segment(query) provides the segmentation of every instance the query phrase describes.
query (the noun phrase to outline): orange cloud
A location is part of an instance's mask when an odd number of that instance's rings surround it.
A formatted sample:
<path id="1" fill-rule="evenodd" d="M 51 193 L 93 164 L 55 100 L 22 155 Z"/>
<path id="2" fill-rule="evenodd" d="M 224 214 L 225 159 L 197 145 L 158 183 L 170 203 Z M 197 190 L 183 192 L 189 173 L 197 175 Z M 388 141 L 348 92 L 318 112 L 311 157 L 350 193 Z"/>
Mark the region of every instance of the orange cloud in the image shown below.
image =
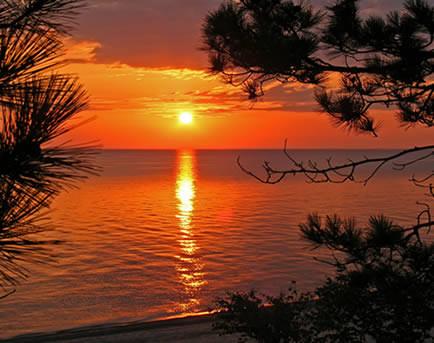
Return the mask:
<path id="1" fill-rule="evenodd" d="M 86 41 L 76 41 L 68 38 L 65 42 L 66 53 L 63 59 L 68 63 L 96 63 L 96 50 L 102 47 L 102 44 L 98 42 Z"/>

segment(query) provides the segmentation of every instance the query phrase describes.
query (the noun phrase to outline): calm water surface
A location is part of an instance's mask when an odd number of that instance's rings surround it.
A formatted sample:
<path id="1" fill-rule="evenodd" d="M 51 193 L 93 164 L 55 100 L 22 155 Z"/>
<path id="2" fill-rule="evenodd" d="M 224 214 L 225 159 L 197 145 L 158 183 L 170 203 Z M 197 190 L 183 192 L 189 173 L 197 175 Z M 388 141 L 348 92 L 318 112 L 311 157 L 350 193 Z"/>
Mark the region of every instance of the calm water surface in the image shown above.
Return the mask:
<path id="1" fill-rule="evenodd" d="M 294 279 L 300 289 L 307 290 L 319 284 L 328 271 L 328 267 L 313 260 L 313 255 L 327 254 L 322 251 L 312 251 L 299 237 L 298 226 L 309 212 L 357 217 L 361 223 L 366 223 L 369 215 L 384 213 L 403 225 L 414 223 L 419 208 L 415 201 L 423 199 L 421 191 L 407 181 L 412 173 L 424 171 L 410 169 L 400 173 L 386 167 L 367 187 L 357 184 L 307 184 L 303 178 L 291 177 L 276 185 L 264 185 L 243 174 L 236 164 L 236 158 L 240 155 L 244 164 L 259 173 L 262 160 L 272 161 L 277 168 L 287 162 L 281 151 L 104 151 L 98 158 L 98 164 L 105 167 L 101 177 L 93 177 L 77 189 L 61 195 L 53 205 L 54 231 L 42 234 L 39 238 L 55 238 L 65 242 L 55 248 L 56 264 L 31 266 L 31 277 L 20 286 L 15 294 L 0 302 L 0 338 L 29 332 L 50 331 L 100 323 L 155 319 L 170 315 L 199 312 L 210 308 L 216 296 L 223 296 L 227 290 L 248 290 L 252 288 L 275 294 L 285 289 Z M 320 160 L 334 155 L 336 161 L 359 157 L 385 155 L 386 151 L 294 151 L 295 157 Z M 429 171 L 433 160 L 417 167 Z"/>

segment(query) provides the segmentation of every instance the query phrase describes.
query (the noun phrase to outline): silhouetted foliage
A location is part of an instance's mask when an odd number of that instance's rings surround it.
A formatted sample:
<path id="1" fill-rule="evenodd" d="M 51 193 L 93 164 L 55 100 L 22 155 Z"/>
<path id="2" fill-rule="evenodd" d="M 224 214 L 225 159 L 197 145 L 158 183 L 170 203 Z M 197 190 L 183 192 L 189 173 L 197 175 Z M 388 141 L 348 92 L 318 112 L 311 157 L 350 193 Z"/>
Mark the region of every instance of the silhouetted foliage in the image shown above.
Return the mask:
<path id="1" fill-rule="evenodd" d="M 335 275 L 314 291 L 298 294 L 293 287 L 288 292 L 277 297 L 259 295 L 255 292 L 245 293 L 229 293 L 227 297 L 217 300 L 217 309 L 222 310 L 213 328 L 224 334 L 241 333 L 241 342 L 250 337 L 265 343 L 300 342 L 365 342 L 369 338 L 377 342 L 423 342 L 434 337 L 430 332 L 434 325 L 434 243 L 421 242 L 411 230 L 394 225 L 392 221 L 382 216 L 371 217 L 368 228 L 359 228 L 354 219 L 343 220 L 337 216 L 327 217 L 323 221 L 316 213 L 308 216 L 307 222 L 300 225 L 302 237 L 315 247 L 325 246 L 333 252 L 332 257 L 329 261 L 321 261 L 334 266 Z"/>
<path id="2" fill-rule="evenodd" d="M 431 128 L 434 124 L 434 86 L 433 82 L 434 60 L 434 7 L 425 0 L 406 0 L 402 10 L 392 12 L 386 17 L 360 15 L 358 0 L 335 0 L 322 10 L 316 10 L 306 2 L 278 0 L 240 0 L 226 2 L 206 17 L 203 29 L 203 50 L 208 51 L 211 72 L 219 75 L 227 82 L 244 90 L 253 101 L 264 94 L 264 84 L 271 81 L 303 83 L 317 86 L 314 96 L 323 111 L 329 115 L 333 124 L 355 133 L 367 133 L 377 137 L 378 126 L 371 112 L 375 104 L 395 108 L 396 119 L 405 127 L 417 125 Z M 365 342 L 367 336 L 379 342 L 421 342 L 430 336 L 430 330 L 434 328 L 434 246 L 428 234 L 433 224 L 429 202 L 434 199 L 434 169 L 431 174 L 420 177 L 413 176 L 411 182 L 426 189 L 427 203 L 419 203 L 425 208 L 416 215 L 417 224 L 407 228 L 399 227 L 383 216 L 371 217 L 367 228 L 360 228 L 354 220 L 330 216 L 323 220 L 317 215 L 310 215 L 306 223 L 300 225 L 301 236 L 315 247 L 325 247 L 331 250 L 331 260 L 323 262 L 333 266 L 336 272 L 324 285 L 309 293 L 294 297 L 294 290 L 277 298 L 239 293 L 230 294 L 226 299 L 218 299 L 217 306 L 222 310 L 220 322 L 215 327 L 225 333 L 240 332 L 261 342 Z M 330 157 L 323 165 L 313 161 L 297 161 L 288 153 L 285 142 L 284 154 L 289 164 L 288 168 L 274 169 L 269 162 L 264 162 L 265 178 L 251 172 L 238 162 L 243 171 L 263 183 L 276 184 L 289 175 L 304 175 L 308 182 L 359 182 L 365 184 L 373 178 L 381 167 L 389 163 L 398 171 L 422 161 L 433 161 L 434 145 L 410 148 L 387 156 L 335 164 Z M 336 90 L 327 90 L 325 82 L 330 75 L 340 75 L 341 82 Z M 361 167 L 371 167 L 368 173 L 360 176 L 357 172 Z M 264 306 L 264 302 L 278 305 L 271 308 Z"/>
<path id="3" fill-rule="evenodd" d="M 369 111 L 376 103 L 397 107 L 397 116 L 403 125 L 410 126 L 417 124 L 430 127 L 434 124 L 434 88 L 431 77 L 434 67 L 433 39 L 434 35 L 434 7 L 424 0 L 408 0 L 404 2 L 404 10 L 391 12 L 386 18 L 375 16 L 361 18 L 357 0 L 338 0 L 324 10 L 316 10 L 304 2 L 277 0 L 242 0 L 226 2 L 217 10 L 208 15 L 203 26 L 203 49 L 209 53 L 210 67 L 211 72 L 221 75 L 229 84 L 242 85 L 251 100 L 263 95 L 263 84 L 273 80 L 319 85 L 333 72 L 341 75 L 340 89 L 334 93 L 322 87 L 317 88 L 315 96 L 323 111 L 329 114 L 336 125 L 341 125 L 353 132 L 377 134 L 377 125 Z"/>
<path id="4" fill-rule="evenodd" d="M 217 300 L 217 307 L 224 310 L 219 313 L 219 319 L 213 326 L 214 329 L 228 334 L 237 333 L 242 333 L 238 342 L 245 342 L 249 338 L 253 338 L 260 342 L 274 343 L 287 342 L 305 342 L 305 338 L 309 336 L 309 332 L 314 328 L 305 324 L 311 321 L 307 319 L 311 316 L 311 304 L 312 298 L 310 294 L 305 294 L 299 295 L 295 289 L 295 287 L 291 287 L 287 293 L 275 297 L 259 294 L 254 291 L 247 293 L 229 293 L 226 299 L 221 298 Z"/>
<path id="5" fill-rule="evenodd" d="M 333 335 L 352 334 L 357 336 L 352 340 L 348 338 L 339 341 L 364 341 L 361 337 L 368 334 L 378 342 L 422 342 L 430 336 L 430 331 L 434 326 L 434 243 L 430 242 L 423 242 L 419 236 L 415 234 L 414 228 L 401 228 L 383 216 L 371 217 L 367 228 L 359 228 L 354 220 L 341 220 L 338 216 L 328 217 L 323 221 L 318 215 L 309 215 L 306 223 L 300 225 L 302 237 L 315 247 L 324 246 L 333 251 L 333 259 L 327 262 L 335 268 L 336 274 L 334 278 L 329 278 L 326 283 L 315 291 L 321 309 L 320 318 L 324 330 L 330 330 L 331 341 L 338 341 Z"/>
<path id="6" fill-rule="evenodd" d="M 62 64 L 61 58 L 63 50 L 62 40 L 70 27 L 72 20 L 84 3 L 80 0 L 3 0 L 0 6 L 0 204 L 0 286 L 7 293 L 11 286 L 18 285 L 19 279 L 27 276 L 27 270 L 24 265 L 29 262 L 42 262 L 50 260 L 51 256 L 44 246 L 55 241 L 38 241 L 31 235 L 49 228 L 48 218 L 40 212 L 49 206 L 53 197 L 65 187 L 72 186 L 76 180 L 82 179 L 95 169 L 91 157 L 93 153 L 91 146 L 70 146 L 58 140 L 61 136 L 83 122 L 76 115 L 86 107 L 87 97 L 85 92 L 72 76 L 53 72 L 54 68 Z"/>

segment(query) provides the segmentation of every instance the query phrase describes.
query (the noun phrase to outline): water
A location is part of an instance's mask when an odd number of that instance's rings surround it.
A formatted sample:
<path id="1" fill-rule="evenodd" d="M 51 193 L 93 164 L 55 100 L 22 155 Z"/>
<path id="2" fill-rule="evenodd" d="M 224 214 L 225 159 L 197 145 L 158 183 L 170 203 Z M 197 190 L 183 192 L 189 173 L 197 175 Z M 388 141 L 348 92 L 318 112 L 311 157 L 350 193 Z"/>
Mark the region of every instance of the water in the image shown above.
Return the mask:
<path id="1" fill-rule="evenodd" d="M 313 256 L 326 256 L 326 251 L 312 251 L 299 237 L 298 225 L 309 212 L 355 216 L 362 223 L 366 223 L 368 216 L 384 213 L 403 225 L 411 225 L 421 207 L 415 201 L 423 199 L 423 191 L 407 182 L 413 172 L 430 171 L 432 160 L 419 165 L 418 170 L 409 169 L 401 173 L 385 167 L 367 186 L 351 183 L 337 185 L 325 184 L 308 184 L 303 177 L 289 177 L 277 185 L 264 185 L 245 175 L 235 163 L 239 155 L 245 166 L 259 173 L 262 160 L 272 161 L 277 168 L 288 163 L 281 151 L 104 151 L 98 158 L 98 164 L 105 167 L 101 177 L 93 177 L 77 189 L 63 194 L 55 200 L 52 216 L 55 229 L 39 236 L 65 241 L 55 248 L 56 264 L 31 266 L 31 277 L 18 288 L 16 293 L 0 302 L 1 338 L 29 332 L 50 331 L 100 323 L 155 319 L 171 315 L 203 311 L 211 308 L 216 296 L 223 296 L 227 290 L 248 290 L 252 288 L 274 294 L 286 289 L 293 279 L 301 290 L 307 290 L 318 285 L 329 271 L 327 266 L 313 260 Z M 298 158 L 324 159 L 333 155 L 337 161 L 364 155 L 386 155 L 385 151 L 317 151 L 293 151 Z"/>

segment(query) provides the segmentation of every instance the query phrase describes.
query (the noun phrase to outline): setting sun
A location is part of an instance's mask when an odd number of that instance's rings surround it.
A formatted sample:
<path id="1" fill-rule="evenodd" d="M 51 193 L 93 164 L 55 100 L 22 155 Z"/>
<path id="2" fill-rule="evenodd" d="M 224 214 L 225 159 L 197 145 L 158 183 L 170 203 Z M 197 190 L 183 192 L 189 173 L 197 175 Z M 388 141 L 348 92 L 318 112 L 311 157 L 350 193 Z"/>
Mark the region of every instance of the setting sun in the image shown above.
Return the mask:
<path id="1" fill-rule="evenodd" d="M 184 124 L 190 124 L 192 122 L 193 118 L 192 114 L 188 112 L 184 112 L 179 115 L 179 121 Z"/>

